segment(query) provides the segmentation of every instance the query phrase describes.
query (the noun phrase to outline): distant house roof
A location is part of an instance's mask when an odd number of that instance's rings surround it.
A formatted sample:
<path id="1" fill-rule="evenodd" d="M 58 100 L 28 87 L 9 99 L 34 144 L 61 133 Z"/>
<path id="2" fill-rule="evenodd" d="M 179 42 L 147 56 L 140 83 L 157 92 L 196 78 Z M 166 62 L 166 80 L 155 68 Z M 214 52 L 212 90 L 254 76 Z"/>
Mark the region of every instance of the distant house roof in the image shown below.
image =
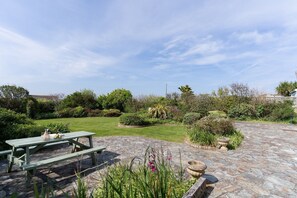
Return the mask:
<path id="1" fill-rule="evenodd" d="M 59 97 L 55 95 L 29 95 L 32 97 L 36 99 L 53 100 L 52 101 L 60 100 L 59 99 Z"/>

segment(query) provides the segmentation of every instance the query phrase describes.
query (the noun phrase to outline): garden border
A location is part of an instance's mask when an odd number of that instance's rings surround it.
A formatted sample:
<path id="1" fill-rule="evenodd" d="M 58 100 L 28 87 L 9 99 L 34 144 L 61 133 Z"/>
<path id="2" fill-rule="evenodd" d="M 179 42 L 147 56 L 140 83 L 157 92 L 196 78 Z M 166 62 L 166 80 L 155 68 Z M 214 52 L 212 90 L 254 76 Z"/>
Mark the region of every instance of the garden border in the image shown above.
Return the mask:
<path id="1" fill-rule="evenodd" d="M 198 198 L 203 197 L 205 192 L 206 188 L 207 181 L 206 178 L 200 177 L 190 189 L 184 194 L 182 198 Z"/>
<path id="2" fill-rule="evenodd" d="M 212 151 L 218 150 L 217 147 L 207 146 L 198 145 L 190 142 L 187 137 L 186 139 L 185 137 L 184 141 L 186 144 L 192 147 L 200 149 L 209 150 L 214 150 Z"/>

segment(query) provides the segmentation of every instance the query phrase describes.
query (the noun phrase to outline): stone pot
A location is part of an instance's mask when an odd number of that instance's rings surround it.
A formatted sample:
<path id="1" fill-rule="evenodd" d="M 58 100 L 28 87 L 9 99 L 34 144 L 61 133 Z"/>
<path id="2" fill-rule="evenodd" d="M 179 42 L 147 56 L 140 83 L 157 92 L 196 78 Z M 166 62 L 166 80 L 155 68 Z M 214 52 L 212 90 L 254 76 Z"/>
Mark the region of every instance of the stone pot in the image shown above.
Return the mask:
<path id="1" fill-rule="evenodd" d="M 218 141 L 219 148 L 220 150 L 224 150 L 227 151 L 228 150 L 227 146 L 230 140 L 231 139 L 224 137 L 220 137 L 222 138 L 218 138 L 217 142 Z"/>
<path id="2" fill-rule="evenodd" d="M 197 179 L 202 176 L 205 172 L 206 167 L 207 168 L 206 164 L 200 161 L 196 160 L 190 160 L 192 161 L 188 161 L 188 167 L 186 169 L 189 174 L 193 177 Z"/>

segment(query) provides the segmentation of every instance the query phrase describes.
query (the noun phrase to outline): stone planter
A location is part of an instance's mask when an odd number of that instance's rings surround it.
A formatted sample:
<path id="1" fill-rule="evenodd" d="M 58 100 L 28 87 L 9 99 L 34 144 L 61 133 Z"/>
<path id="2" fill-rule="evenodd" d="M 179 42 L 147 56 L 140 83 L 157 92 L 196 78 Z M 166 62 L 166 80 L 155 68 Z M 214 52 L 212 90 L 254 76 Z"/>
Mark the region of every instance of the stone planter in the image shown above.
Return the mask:
<path id="1" fill-rule="evenodd" d="M 218 140 L 219 149 L 222 150 L 227 151 L 228 150 L 227 146 L 230 140 L 229 138 L 223 137 L 222 138 L 218 138 L 217 142 Z"/>
<path id="2" fill-rule="evenodd" d="M 197 179 L 201 177 L 205 172 L 205 169 L 208 167 L 203 162 L 196 160 L 190 160 L 192 161 L 188 161 L 188 167 L 186 169 L 189 174 L 193 177 Z"/>

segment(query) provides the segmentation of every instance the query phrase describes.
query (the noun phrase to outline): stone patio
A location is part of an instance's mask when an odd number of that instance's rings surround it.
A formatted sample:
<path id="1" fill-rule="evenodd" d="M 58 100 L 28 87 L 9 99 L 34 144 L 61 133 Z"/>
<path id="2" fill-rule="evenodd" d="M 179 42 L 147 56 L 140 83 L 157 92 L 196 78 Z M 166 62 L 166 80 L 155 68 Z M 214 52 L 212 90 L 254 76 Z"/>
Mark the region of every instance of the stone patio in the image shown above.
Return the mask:
<path id="1" fill-rule="evenodd" d="M 34 178 L 39 184 L 42 180 L 50 183 L 58 189 L 56 193 L 63 197 L 63 192 L 68 192 L 72 190 L 76 180 L 75 171 L 83 169 L 82 176 L 92 190 L 100 179 L 100 173 L 105 170 L 108 165 L 120 161 L 127 162 L 136 156 L 142 157 L 147 147 L 150 146 L 157 148 L 163 147 L 164 150 L 170 150 L 173 156 L 173 164 L 180 165 L 179 152 L 181 152 L 183 166 L 185 167 L 188 160 L 195 159 L 205 162 L 208 166 L 205 177 L 213 183 L 209 187 L 207 196 L 212 197 L 297 197 L 297 131 L 297 127 L 293 125 L 273 124 L 264 124 L 244 122 L 237 122 L 235 127 L 244 133 L 245 138 L 240 148 L 234 151 L 223 152 L 218 150 L 205 150 L 194 148 L 186 144 L 169 142 L 139 137 L 106 137 L 94 138 L 94 146 L 107 145 L 106 151 L 98 157 L 99 165 L 90 169 L 91 165 L 90 159 L 76 160 L 72 160 L 54 165 L 48 168 L 40 169 Z M 0 163 L 0 198 L 9 196 L 14 192 L 18 192 L 19 197 L 29 197 L 33 196 L 32 187 L 26 187 L 25 182 L 25 172 L 19 170 L 15 165 L 12 173 L 6 173 L 7 161 L 3 159 Z M 52 149 L 45 149 L 35 155 L 35 160 L 59 153 L 68 152 L 69 148 L 64 145 L 54 150 Z"/>

